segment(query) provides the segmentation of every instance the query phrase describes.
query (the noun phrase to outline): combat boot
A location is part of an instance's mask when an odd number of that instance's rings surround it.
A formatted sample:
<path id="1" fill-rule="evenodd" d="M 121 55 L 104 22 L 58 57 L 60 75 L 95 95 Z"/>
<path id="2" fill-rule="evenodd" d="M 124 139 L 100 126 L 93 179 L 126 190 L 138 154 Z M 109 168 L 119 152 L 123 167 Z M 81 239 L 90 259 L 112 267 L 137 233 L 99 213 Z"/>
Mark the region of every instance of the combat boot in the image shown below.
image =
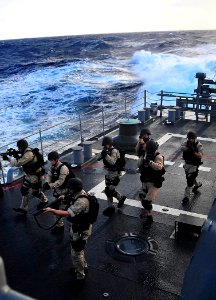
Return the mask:
<path id="1" fill-rule="evenodd" d="M 197 186 L 195 185 L 192 190 L 193 193 L 197 193 L 198 190 L 202 185 L 201 181 Z"/>
<path id="2" fill-rule="evenodd" d="M 184 197 L 182 201 L 182 205 L 186 205 L 189 201 L 189 198 L 188 197 Z"/>
<path id="3" fill-rule="evenodd" d="M 117 207 L 120 208 L 123 206 L 126 199 L 126 196 L 121 196 L 121 197 L 118 203 Z"/>
<path id="4" fill-rule="evenodd" d="M 153 218 L 150 214 L 150 216 L 147 216 L 146 219 L 143 224 L 143 228 L 145 229 L 149 229 L 150 228 L 152 223 L 153 223 Z"/>

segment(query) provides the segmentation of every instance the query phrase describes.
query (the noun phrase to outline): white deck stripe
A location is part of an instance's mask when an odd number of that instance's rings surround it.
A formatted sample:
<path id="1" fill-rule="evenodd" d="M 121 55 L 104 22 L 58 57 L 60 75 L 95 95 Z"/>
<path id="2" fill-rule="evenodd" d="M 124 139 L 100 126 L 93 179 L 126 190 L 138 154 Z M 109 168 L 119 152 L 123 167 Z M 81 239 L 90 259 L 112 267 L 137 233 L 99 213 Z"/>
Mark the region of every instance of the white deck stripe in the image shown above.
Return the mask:
<path id="1" fill-rule="evenodd" d="M 166 161 L 165 159 L 164 164 L 165 165 L 174 165 L 175 163 L 176 162 L 170 161 Z"/>
<path id="2" fill-rule="evenodd" d="M 202 218 L 207 218 L 207 215 L 200 214 L 172 208 L 166 206 L 156 205 L 158 204 L 153 204 L 153 210 L 161 213 L 175 216 L 179 216 L 181 214 Z M 94 194 L 98 199 L 107 200 L 106 194 L 102 192 L 105 188 L 105 181 L 103 181 L 89 191 L 87 192 L 91 193 L 95 193 Z M 142 208 L 141 202 L 139 200 L 127 199 L 126 198 L 125 204 L 130 206 L 135 207 Z M 115 200 L 114 198 L 114 202 L 117 202 L 116 198 Z"/>
<path id="3" fill-rule="evenodd" d="M 198 140 L 206 141 L 211 142 L 216 142 L 216 139 L 209 138 L 197 137 Z M 186 140 L 186 135 L 177 134 L 173 134 L 169 133 L 174 137 L 185 138 Z"/>
<path id="4" fill-rule="evenodd" d="M 202 171 L 210 172 L 211 168 L 209 167 L 207 167 L 199 166 L 199 170 Z M 178 166 L 182 168 L 183 167 L 183 163 L 182 163 Z"/>
<path id="5" fill-rule="evenodd" d="M 169 140 L 172 136 L 172 134 L 170 133 L 168 133 L 163 136 L 158 140 L 157 141 L 159 145 L 160 146 Z"/>

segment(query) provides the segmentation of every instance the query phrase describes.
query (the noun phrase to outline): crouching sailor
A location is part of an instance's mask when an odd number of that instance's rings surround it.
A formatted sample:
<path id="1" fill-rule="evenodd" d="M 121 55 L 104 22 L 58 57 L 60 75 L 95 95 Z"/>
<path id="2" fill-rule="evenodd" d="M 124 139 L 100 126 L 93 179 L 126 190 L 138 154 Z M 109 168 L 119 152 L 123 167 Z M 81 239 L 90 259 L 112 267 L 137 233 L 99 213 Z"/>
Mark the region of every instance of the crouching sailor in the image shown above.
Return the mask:
<path id="1" fill-rule="evenodd" d="M 143 227 L 145 228 L 149 228 L 153 222 L 152 211 L 152 202 L 155 202 L 160 188 L 162 187 L 162 183 L 164 179 L 163 175 L 165 174 L 164 163 L 164 158 L 157 150 L 159 145 L 155 141 L 151 140 L 146 142 L 146 155 L 142 161 L 140 161 L 139 169 L 141 174 L 140 179 L 142 183 L 143 191 L 140 195 L 141 202 L 147 213 L 147 216 L 144 222 Z"/>

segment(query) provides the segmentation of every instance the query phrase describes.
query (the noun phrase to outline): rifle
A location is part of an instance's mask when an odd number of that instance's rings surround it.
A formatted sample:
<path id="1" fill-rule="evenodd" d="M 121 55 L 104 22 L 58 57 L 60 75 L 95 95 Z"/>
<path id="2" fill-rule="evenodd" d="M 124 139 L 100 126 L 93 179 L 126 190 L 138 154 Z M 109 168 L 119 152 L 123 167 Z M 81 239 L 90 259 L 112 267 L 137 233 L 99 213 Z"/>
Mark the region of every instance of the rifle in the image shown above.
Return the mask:
<path id="1" fill-rule="evenodd" d="M 7 151 L 3 153 L 0 153 L 0 156 L 4 157 L 3 158 L 3 160 L 8 160 L 7 157 L 8 156 L 12 156 L 17 159 L 20 158 L 21 154 L 18 150 L 12 148 L 8 148 L 10 149 L 7 149 Z"/>
<path id="2" fill-rule="evenodd" d="M 63 216 L 59 216 L 56 221 L 55 221 L 53 225 L 46 227 L 40 224 L 39 220 L 36 218 L 42 214 L 47 213 L 44 210 L 44 208 L 50 207 L 56 209 L 57 209 L 62 202 L 63 204 L 64 202 L 65 206 L 63 210 L 67 210 L 73 200 L 73 199 L 71 194 L 68 194 L 64 199 L 60 199 L 58 198 L 35 213 L 33 215 L 36 222 L 39 227 L 43 229 L 48 230 L 52 229 L 59 221 L 62 217 Z"/>

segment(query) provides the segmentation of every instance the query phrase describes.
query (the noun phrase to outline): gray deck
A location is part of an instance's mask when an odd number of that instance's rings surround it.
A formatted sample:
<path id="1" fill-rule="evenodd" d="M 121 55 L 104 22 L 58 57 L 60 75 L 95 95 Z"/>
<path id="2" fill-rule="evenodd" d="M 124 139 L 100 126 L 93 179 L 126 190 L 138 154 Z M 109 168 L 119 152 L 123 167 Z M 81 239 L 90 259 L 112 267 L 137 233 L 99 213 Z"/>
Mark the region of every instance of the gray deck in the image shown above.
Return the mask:
<path id="1" fill-rule="evenodd" d="M 104 170 L 101 162 L 93 161 L 81 168 L 75 168 L 76 175 L 81 178 L 87 191 L 91 190 L 96 191 L 100 204 L 100 215 L 86 248 L 86 254 L 90 269 L 83 290 L 78 293 L 74 288 L 73 282 L 74 278 L 68 272 L 70 267 L 69 224 L 66 220 L 64 234 L 55 235 L 38 227 L 31 214 L 35 211 L 38 200 L 32 199 L 28 216 L 17 215 L 11 208 L 19 205 L 21 197 L 18 187 L 7 189 L 4 198 L 0 200 L 1 217 L 0 222 L 1 229 L 0 240 L 0 255 L 4 260 L 9 287 L 39 300 L 96 299 L 104 299 L 103 293 L 109 293 L 108 299 L 116 299 L 141 300 L 145 299 L 174 300 L 180 298 L 184 274 L 196 245 L 196 240 L 183 240 L 178 242 L 173 239 L 174 223 L 180 213 L 195 213 L 199 216 L 208 214 L 215 196 L 215 176 L 216 172 L 215 149 L 215 134 L 216 124 L 186 120 L 180 120 L 174 125 L 164 125 L 161 119 L 157 119 L 148 125 L 155 140 L 159 140 L 168 133 L 172 134 L 169 139 L 160 146 L 160 151 L 168 162 L 166 166 L 165 181 L 160 191 L 155 205 L 154 222 L 150 230 L 145 232 L 142 228 L 142 218 L 143 210 L 138 199 L 138 194 L 141 187 L 139 174 L 135 173 L 137 161 L 131 157 L 127 159 L 126 172 L 117 188 L 127 196 L 126 205 L 110 219 L 102 215 L 102 210 L 107 206 L 103 190 Z M 195 130 L 204 146 L 204 162 L 198 178 L 204 183 L 198 194 L 193 197 L 188 205 L 183 207 L 181 203 L 186 182 L 179 148 L 183 140 L 183 136 L 190 130 Z M 124 255 L 119 255 L 112 243 L 126 233 L 134 233 L 146 238 L 152 238 L 158 247 L 155 254 L 148 253 L 129 259 Z M 100 140 L 93 145 L 93 149 L 100 149 Z M 115 131 L 111 135 L 117 135 L 119 131 Z"/>

